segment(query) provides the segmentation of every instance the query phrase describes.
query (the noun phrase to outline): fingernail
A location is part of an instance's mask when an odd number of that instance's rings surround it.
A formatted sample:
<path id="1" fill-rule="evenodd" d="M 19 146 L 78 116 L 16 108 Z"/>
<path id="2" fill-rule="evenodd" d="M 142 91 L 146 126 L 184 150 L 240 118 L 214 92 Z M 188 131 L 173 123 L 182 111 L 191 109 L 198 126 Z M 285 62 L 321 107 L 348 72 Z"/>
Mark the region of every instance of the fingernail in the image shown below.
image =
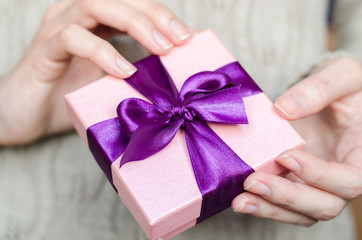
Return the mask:
<path id="1" fill-rule="evenodd" d="M 290 171 L 295 172 L 300 172 L 301 170 L 301 166 L 299 164 L 292 156 L 288 155 L 281 155 L 276 161 L 278 162 L 290 170 Z"/>
<path id="2" fill-rule="evenodd" d="M 173 47 L 173 44 L 157 30 L 155 29 L 153 32 L 153 34 L 154 38 L 159 45 L 164 49 L 167 50 Z"/>
<path id="3" fill-rule="evenodd" d="M 304 106 L 304 102 L 302 97 L 299 94 L 295 93 L 289 93 L 285 95 L 283 95 L 276 100 L 275 105 L 276 109 L 283 115 L 286 117 L 293 117 L 303 110 Z"/>
<path id="4" fill-rule="evenodd" d="M 180 39 L 178 40 L 184 40 L 190 37 L 191 35 L 192 34 L 188 32 L 186 26 L 181 22 L 177 20 L 173 20 L 171 23 L 171 29 L 174 34 Z"/>
<path id="5" fill-rule="evenodd" d="M 249 214 L 253 214 L 257 213 L 258 209 L 259 208 L 255 205 L 247 203 L 242 203 L 239 208 L 238 206 L 237 209 L 233 209 L 234 212 L 245 213 Z"/>
<path id="6" fill-rule="evenodd" d="M 121 74 L 130 76 L 134 74 L 137 70 L 134 66 L 119 56 L 116 56 L 115 61 L 116 65 L 121 72 Z"/>
<path id="7" fill-rule="evenodd" d="M 270 196 L 271 192 L 270 188 L 266 185 L 263 183 L 259 181 L 255 180 L 250 184 L 245 187 L 244 186 L 244 190 L 246 190 L 253 193 L 266 197 Z"/>

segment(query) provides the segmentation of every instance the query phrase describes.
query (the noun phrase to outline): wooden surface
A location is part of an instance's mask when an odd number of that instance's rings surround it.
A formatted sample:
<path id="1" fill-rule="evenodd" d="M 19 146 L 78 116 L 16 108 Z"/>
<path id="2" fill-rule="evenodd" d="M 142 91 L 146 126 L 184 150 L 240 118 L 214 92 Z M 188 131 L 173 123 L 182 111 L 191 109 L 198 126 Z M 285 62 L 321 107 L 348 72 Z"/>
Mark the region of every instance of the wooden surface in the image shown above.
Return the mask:
<path id="1" fill-rule="evenodd" d="M 354 216 L 355 218 L 355 222 L 357 233 L 357 238 L 358 240 L 362 240 L 362 196 L 357 199 L 354 200 L 351 204 L 353 211 Z"/>

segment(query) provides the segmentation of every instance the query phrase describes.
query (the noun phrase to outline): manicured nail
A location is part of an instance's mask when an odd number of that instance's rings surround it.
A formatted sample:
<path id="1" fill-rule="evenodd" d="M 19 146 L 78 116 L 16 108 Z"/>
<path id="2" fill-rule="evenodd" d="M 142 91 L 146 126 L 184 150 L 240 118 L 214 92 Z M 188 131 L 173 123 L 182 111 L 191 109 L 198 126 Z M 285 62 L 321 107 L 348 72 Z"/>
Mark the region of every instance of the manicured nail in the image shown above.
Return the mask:
<path id="1" fill-rule="evenodd" d="M 235 209 L 232 211 L 242 213 L 253 214 L 257 213 L 258 209 L 258 207 L 252 204 L 248 203 L 242 203 L 239 208 L 238 206 L 235 211 Z"/>
<path id="2" fill-rule="evenodd" d="M 121 72 L 121 74 L 130 76 L 134 74 L 137 70 L 134 66 L 124 59 L 119 56 L 116 56 L 115 61 L 116 64 L 118 68 Z"/>
<path id="3" fill-rule="evenodd" d="M 304 103 L 303 99 L 299 94 L 295 93 L 289 93 L 285 95 L 283 95 L 276 100 L 275 105 L 276 108 L 279 112 L 280 113 L 286 117 L 296 117 L 298 113 L 302 111 L 304 107 Z"/>
<path id="4" fill-rule="evenodd" d="M 178 40 L 184 40 L 190 37 L 191 35 L 192 34 L 188 32 L 186 26 L 181 22 L 177 20 L 173 20 L 171 23 L 171 29 L 174 34 L 180 39 Z"/>
<path id="5" fill-rule="evenodd" d="M 290 171 L 295 172 L 300 172 L 301 170 L 301 166 L 299 164 L 292 156 L 288 155 L 283 155 L 277 158 L 279 159 L 275 160 L 278 162 L 290 170 Z"/>
<path id="6" fill-rule="evenodd" d="M 173 47 L 173 44 L 157 30 L 155 29 L 153 32 L 153 34 L 154 38 L 159 45 L 164 49 L 167 50 Z"/>
<path id="7" fill-rule="evenodd" d="M 246 190 L 253 193 L 266 197 L 270 196 L 271 192 L 270 188 L 266 185 L 263 183 L 259 181 L 256 180 L 252 182 L 252 183 L 245 187 L 243 188 Z"/>

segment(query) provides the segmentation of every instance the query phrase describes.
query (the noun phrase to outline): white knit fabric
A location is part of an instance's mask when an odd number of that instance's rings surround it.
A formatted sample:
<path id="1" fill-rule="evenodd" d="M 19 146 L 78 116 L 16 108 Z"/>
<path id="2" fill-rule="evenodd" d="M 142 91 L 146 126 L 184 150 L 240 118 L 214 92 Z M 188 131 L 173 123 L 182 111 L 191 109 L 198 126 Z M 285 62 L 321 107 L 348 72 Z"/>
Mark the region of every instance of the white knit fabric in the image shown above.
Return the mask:
<path id="1" fill-rule="evenodd" d="M 28 240 L 93 239 L 113 240 L 117 239 L 132 240 L 146 239 L 142 231 L 109 184 L 85 145 L 75 133 L 52 137 L 24 147 L 8 148 L 0 148 L 0 240 L 26 239 Z M 163 0 L 162 2 L 174 11 L 184 21 L 191 26 L 201 29 L 212 28 L 266 93 L 273 99 L 286 90 L 288 86 L 299 79 L 325 52 L 326 34 L 326 16 L 327 2 L 323 0 L 190 0 Z M 176 237 L 175 239 L 203 239 L 207 240 L 232 239 L 262 240 L 267 239 L 319 239 L 353 239 L 352 221 L 348 209 L 333 221 L 321 222 L 309 228 L 295 226 L 234 213 L 229 209 Z M 6 75 L 19 60 L 32 39 L 40 23 L 42 14 L 55 0 L 0 0 L 0 75 Z M 360 0 L 347 0 L 337 5 L 337 26 L 344 29 L 340 33 L 340 48 L 362 55 L 361 45 L 362 33 L 358 27 L 362 24 L 362 5 Z M 140 59 L 147 53 L 128 37 L 119 37 L 111 41 L 125 56 L 132 60 Z"/>

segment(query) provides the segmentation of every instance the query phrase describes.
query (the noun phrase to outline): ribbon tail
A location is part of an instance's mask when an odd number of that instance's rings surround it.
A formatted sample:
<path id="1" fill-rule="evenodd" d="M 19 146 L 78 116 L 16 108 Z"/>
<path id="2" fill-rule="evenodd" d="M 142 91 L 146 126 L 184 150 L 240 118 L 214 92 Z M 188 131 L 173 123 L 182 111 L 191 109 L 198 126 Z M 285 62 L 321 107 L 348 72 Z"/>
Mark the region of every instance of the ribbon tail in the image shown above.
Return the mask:
<path id="1" fill-rule="evenodd" d="M 125 151 L 120 163 L 120 167 L 128 162 L 135 161 L 143 160 L 162 150 L 164 148 L 170 143 L 185 120 L 181 119 L 178 119 L 171 123 L 157 123 L 139 127 L 133 134 Z"/>
<path id="2" fill-rule="evenodd" d="M 255 95 L 262 92 L 262 91 L 259 87 L 249 75 L 238 62 L 234 62 L 229 64 L 228 64 L 216 70 L 215 72 L 219 72 L 227 74 L 228 76 L 232 78 L 235 84 L 241 86 L 243 90 L 242 91 L 242 98 L 250 96 Z"/>
<path id="3" fill-rule="evenodd" d="M 111 166 L 114 161 L 124 152 L 129 142 L 129 138 L 125 130 L 119 122 L 118 118 L 114 118 L 96 124 L 91 126 L 87 130 L 87 134 L 88 144 L 91 151 L 98 164 L 105 174 L 107 178 L 114 188 L 112 177 Z"/>
<path id="4" fill-rule="evenodd" d="M 203 197 L 201 212 L 197 224 L 208 218 L 229 207 L 233 199 L 243 191 L 243 182 L 254 170 L 241 159 L 215 132 L 202 121 L 185 122 L 185 136 L 191 162 L 197 183 Z"/>

